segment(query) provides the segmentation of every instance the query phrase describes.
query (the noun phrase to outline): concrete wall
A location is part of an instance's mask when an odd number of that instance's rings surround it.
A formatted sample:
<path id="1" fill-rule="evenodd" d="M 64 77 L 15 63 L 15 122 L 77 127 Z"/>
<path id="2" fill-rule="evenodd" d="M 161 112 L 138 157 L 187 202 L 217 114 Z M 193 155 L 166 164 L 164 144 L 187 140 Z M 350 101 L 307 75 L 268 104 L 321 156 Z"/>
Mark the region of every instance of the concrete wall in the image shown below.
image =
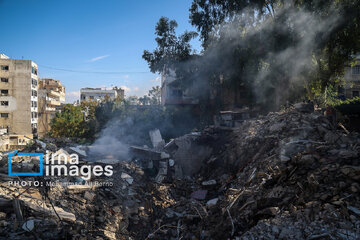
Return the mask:
<path id="1" fill-rule="evenodd" d="M 344 77 L 346 82 L 344 88 L 344 94 L 346 98 L 353 98 L 357 93 L 357 91 L 360 95 L 360 74 L 353 74 L 351 70 L 351 67 L 346 67 L 345 69 L 345 73 Z M 357 60 L 360 61 L 360 59 Z M 356 65 L 359 66 L 360 66 L 360 65 Z"/>
<path id="2" fill-rule="evenodd" d="M 9 101 L 9 106 L 0 106 L 0 113 L 8 113 L 10 117 L 6 118 L 0 117 L 0 126 L 8 127 L 10 134 L 25 135 L 32 134 L 31 122 L 37 124 L 37 120 L 31 118 L 31 111 L 37 112 L 37 108 L 31 108 L 31 100 L 37 102 L 37 97 L 31 97 L 32 83 L 32 78 L 38 80 L 38 76 L 32 73 L 32 67 L 38 68 L 36 64 L 29 60 L 0 59 L 0 65 L 9 66 L 9 70 L 0 70 L 0 78 L 8 78 L 8 82 L 0 82 L 0 89 L 9 90 L 9 96 L 0 96 L 0 101 Z M 37 90 L 37 86 L 32 89 Z"/>

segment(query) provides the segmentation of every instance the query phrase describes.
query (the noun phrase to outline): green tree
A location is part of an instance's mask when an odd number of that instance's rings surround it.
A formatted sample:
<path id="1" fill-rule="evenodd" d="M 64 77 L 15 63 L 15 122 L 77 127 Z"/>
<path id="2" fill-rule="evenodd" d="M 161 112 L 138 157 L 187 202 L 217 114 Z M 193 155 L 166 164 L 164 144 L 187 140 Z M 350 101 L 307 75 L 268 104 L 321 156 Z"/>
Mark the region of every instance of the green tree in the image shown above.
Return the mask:
<path id="1" fill-rule="evenodd" d="M 145 95 L 142 97 L 141 97 L 138 99 L 140 104 L 143 105 L 150 105 L 151 98 L 149 96 Z"/>
<path id="2" fill-rule="evenodd" d="M 149 101 L 151 105 L 158 105 L 160 104 L 161 90 L 159 86 L 154 86 L 156 87 L 151 87 L 153 88 L 149 90 L 148 96 L 150 97 L 150 101 Z"/>
<path id="3" fill-rule="evenodd" d="M 129 96 L 126 100 L 125 102 L 130 105 L 137 105 L 139 104 L 139 100 L 137 96 Z"/>
<path id="4" fill-rule="evenodd" d="M 84 118 L 84 115 L 82 111 L 80 106 L 74 106 L 70 104 L 65 104 L 60 112 L 56 113 L 56 115 L 53 119 L 51 123 L 51 128 L 50 135 L 54 137 L 76 137 L 78 138 L 87 137 L 89 132 L 89 128 Z"/>
<path id="5" fill-rule="evenodd" d="M 190 9 L 190 20 L 200 33 L 204 49 L 201 57 L 216 56 L 212 58 L 207 57 L 201 66 L 206 74 L 210 86 L 218 91 L 220 85 L 228 84 L 238 91 L 244 87 L 248 93 L 255 88 L 258 95 L 260 91 L 262 98 L 255 100 L 263 104 L 267 104 L 279 101 L 279 96 L 283 96 L 282 103 L 286 100 L 297 99 L 305 94 L 305 88 L 310 99 L 319 92 L 324 93 L 328 86 L 338 83 L 344 73 L 344 67 L 346 63 L 351 61 L 354 54 L 360 52 L 360 14 L 360 5 L 358 1 L 338 0 L 325 1 L 321 0 L 296 0 L 292 1 L 276 0 L 194 0 Z M 207 71 L 210 61 L 222 58 L 222 62 L 216 62 L 211 69 Z M 292 57 L 276 58 L 281 55 L 292 55 Z M 253 80 L 261 79 L 261 83 Z M 294 65 L 297 69 L 294 75 Z"/>
<path id="6" fill-rule="evenodd" d="M 175 20 L 170 20 L 165 17 L 161 17 L 156 25 L 155 30 L 157 46 L 155 50 L 152 52 L 145 50 L 142 56 L 148 63 L 151 72 L 155 73 L 156 72 L 161 73 L 164 69 L 165 66 L 171 69 L 176 69 L 177 64 L 183 61 L 188 60 L 191 55 L 192 49 L 190 43 L 191 40 L 197 36 L 197 33 L 192 31 L 186 31 L 181 35 L 177 37 L 175 30 L 178 25 Z"/>

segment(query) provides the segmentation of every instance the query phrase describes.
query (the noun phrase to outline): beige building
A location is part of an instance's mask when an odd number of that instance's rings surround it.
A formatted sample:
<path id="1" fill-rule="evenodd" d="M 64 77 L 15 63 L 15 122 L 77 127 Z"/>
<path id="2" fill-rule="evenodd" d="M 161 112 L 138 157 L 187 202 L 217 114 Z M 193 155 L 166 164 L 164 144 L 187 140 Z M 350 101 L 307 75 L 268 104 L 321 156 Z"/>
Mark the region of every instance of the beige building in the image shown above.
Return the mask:
<path id="1" fill-rule="evenodd" d="M 344 86 L 338 88 L 339 95 L 343 97 L 343 98 L 347 98 L 360 97 L 360 56 L 359 54 L 356 58 L 358 63 L 354 66 L 347 66 L 345 69 L 345 73 L 344 77 L 346 82 Z"/>
<path id="2" fill-rule="evenodd" d="M 101 101 L 108 97 L 112 100 L 119 98 L 124 99 L 124 91 L 122 88 L 114 87 L 112 89 L 100 88 L 81 88 L 80 91 L 80 102 L 83 101 Z"/>
<path id="3" fill-rule="evenodd" d="M 45 136 L 50 130 L 50 125 L 51 121 L 54 117 L 57 111 L 59 111 L 61 104 L 65 103 L 65 88 L 59 80 L 44 78 L 46 79 L 40 79 L 39 83 L 38 98 L 39 104 L 38 133 L 39 137 Z"/>
<path id="4" fill-rule="evenodd" d="M 38 68 L 37 64 L 30 60 L 19 60 L 11 59 L 4 54 L 0 54 L 0 149 L 5 150 L 13 149 L 25 145 L 31 139 L 37 135 L 38 115 Z"/>

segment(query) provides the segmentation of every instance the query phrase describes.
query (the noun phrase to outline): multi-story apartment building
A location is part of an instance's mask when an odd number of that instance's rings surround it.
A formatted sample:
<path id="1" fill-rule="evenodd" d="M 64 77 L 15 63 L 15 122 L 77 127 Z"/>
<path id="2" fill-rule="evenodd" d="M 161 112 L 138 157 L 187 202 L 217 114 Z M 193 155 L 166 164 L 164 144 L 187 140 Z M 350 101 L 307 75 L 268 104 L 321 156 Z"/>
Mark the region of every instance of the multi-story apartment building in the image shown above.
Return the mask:
<path id="1" fill-rule="evenodd" d="M 117 99 L 115 98 L 120 98 L 124 99 L 124 91 L 122 88 L 114 87 L 112 89 L 100 88 L 81 88 L 80 91 L 80 102 L 83 101 L 101 101 L 107 97 L 108 97 L 112 100 Z"/>
<path id="2" fill-rule="evenodd" d="M 347 98 L 360 97 L 360 55 L 358 55 L 357 57 L 356 55 L 357 64 L 354 66 L 347 66 L 345 69 L 345 76 L 344 74 L 345 81 L 345 85 L 338 88 L 339 94 L 342 98 Z"/>
<path id="3" fill-rule="evenodd" d="M 38 107 L 39 111 L 38 126 L 38 135 L 42 137 L 46 135 L 50 130 L 50 125 L 51 121 L 54 117 L 57 111 L 60 111 L 61 104 L 65 103 L 65 88 L 59 80 L 45 78 L 39 80 L 38 101 L 39 102 Z"/>
<path id="4" fill-rule="evenodd" d="M 37 136 L 38 114 L 38 68 L 37 64 L 30 60 L 21 60 L 11 59 L 2 53 L 0 56 L 0 133 L 0 148 L 4 150 L 24 145 L 35 136 Z"/>

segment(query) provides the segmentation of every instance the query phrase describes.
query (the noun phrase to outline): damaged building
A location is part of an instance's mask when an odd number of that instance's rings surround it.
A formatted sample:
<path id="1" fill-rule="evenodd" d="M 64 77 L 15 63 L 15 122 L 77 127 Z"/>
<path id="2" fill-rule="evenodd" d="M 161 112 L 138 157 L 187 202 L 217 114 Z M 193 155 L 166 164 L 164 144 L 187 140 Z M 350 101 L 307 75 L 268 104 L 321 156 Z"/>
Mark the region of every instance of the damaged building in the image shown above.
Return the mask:
<path id="1" fill-rule="evenodd" d="M 357 55 L 355 59 L 357 62 L 354 66 L 350 66 L 350 65 L 345 67 L 345 73 L 344 77 L 345 81 L 345 84 L 338 87 L 338 92 L 339 96 L 343 99 L 346 99 L 356 97 L 360 97 L 360 55 Z"/>
<path id="2" fill-rule="evenodd" d="M 38 125 L 38 133 L 39 137 L 43 137 L 51 130 L 50 125 L 51 121 L 55 116 L 56 112 L 60 111 L 61 105 L 65 103 L 65 88 L 59 80 L 45 78 L 39 80 L 39 86 L 38 95 L 39 103 L 38 110 L 39 108 Z"/>
<path id="3" fill-rule="evenodd" d="M 165 68 L 161 74 L 161 104 L 164 105 L 195 105 L 199 103 L 198 99 L 194 97 L 193 93 L 191 92 L 191 88 L 189 88 L 185 90 L 181 89 L 180 87 L 176 85 L 176 74 L 174 70 Z"/>
<path id="4" fill-rule="evenodd" d="M 37 64 L 30 60 L 22 60 L 12 59 L 1 53 L 0 62 L 0 89 L 1 93 L 0 98 L 0 121 L 1 135 L 0 137 L 2 142 L 1 146 L 2 150 L 7 150 L 25 146 L 34 136 L 37 136 L 38 124 L 38 83 L 39 79 L 38 74 L 38 68 Z"/>

